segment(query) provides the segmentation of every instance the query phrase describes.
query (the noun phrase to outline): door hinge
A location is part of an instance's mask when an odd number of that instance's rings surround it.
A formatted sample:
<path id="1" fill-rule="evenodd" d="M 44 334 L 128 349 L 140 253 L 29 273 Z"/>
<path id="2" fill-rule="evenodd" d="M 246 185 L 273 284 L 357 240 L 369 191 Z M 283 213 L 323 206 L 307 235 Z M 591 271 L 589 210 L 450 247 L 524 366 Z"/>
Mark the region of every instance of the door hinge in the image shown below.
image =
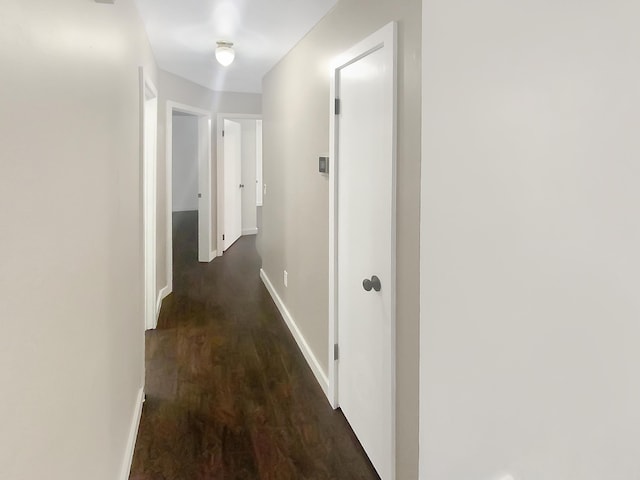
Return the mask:
<path id="1" fill-rule="evenodd" d="M 340 113 L 340 100 L 339 98 L 335 98 L 335 103 L 334 107 L 335 115 L 339 115 Z"/>
<path id="2" fill-rule="evenodd" d="M 225 131 L 223 129 L 222 131 L 222 137 L 226 136 L 225 135 Z"/>
<path id="3" fill-rule="evenodd" d="M 222 240 L 225 240 L 225 236 L 224 233 L 222 236 Z"/>
<path id="4" fill-rule="evenodd" d="M 334 360 L 338 360 L 339 358 L 339 349 L 338 344 L 334 344 Z"/>

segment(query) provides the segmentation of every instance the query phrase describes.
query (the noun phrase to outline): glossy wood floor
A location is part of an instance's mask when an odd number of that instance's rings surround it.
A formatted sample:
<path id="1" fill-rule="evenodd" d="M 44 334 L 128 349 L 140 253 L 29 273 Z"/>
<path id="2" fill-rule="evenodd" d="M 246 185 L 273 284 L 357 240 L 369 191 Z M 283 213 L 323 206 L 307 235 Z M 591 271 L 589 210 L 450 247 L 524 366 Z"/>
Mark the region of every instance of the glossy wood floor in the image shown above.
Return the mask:
<path id="1" fill-rule="evenodd" d="M 164 300 L 157 330 L 146 332 L 146 396 L 130 479 L 134 480 L 293 479 L 379 479 L 340 411 L 332 410 L 259 277 L 260 259 L 255 248 L 255 236 L 243 237 L 222 256 L 207 264 L 197 263 L 197 212 L 174 213 L 174 293 Z"/>

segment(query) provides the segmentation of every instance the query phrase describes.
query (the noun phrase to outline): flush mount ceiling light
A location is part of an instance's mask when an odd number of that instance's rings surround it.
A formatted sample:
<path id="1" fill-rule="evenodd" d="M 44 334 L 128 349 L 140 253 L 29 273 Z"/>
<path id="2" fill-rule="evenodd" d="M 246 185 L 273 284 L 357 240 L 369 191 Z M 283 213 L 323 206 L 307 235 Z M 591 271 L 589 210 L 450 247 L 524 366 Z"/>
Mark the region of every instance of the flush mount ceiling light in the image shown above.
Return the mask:
<path id="1" fill-rule="evenodd" d="M 234 61 L 235 55 L 232 42 L 218 41 L 217 46 L 215 51 L 215 55 L 218 62 L 225 67 L 229 65 Z"/>

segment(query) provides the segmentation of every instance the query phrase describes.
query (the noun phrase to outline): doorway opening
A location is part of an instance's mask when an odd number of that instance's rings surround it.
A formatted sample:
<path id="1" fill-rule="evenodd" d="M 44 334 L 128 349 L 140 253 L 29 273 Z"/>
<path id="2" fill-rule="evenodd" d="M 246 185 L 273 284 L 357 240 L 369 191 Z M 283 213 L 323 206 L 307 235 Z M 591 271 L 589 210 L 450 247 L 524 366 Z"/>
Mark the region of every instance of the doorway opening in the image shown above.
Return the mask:
<path id="1" fill-rule="evenodd" d="M 174 211 L 182 212 L 186 211 L 197 212 L 197 254 L 199 262 L 208 263 L 218 255 L 212 245 L 212 225 L 211 132 L 211 115 L 209 111 L 186 105 L 168 101 L 166 111 L 166 233 L 167 255 L 166 259 L 167 283 L 167 294 L 173 291 L 173 217 Z"/>
<path id="2" fill-rule="evenodd" d="M 218 224 L 217 249 L 219 256 L 243 235 L 254 235 L 258 233 L 263 190 L 262 173 L 262 124 L 261 115 L 249 114 L 219 114 L 217 120 L 217 177 L 218 199 L 217 212 Z"/>
<path id="3" fill-rule="evenodd" d="M 198 174 L 198 116 L 174 110 L 172 121 L 172 218 L 173 275 L 174 282 L 180 283 L 180 265 L 195 262 L 198 256 L 199 191 Z M 173 286 L 179 291 L 178 284 Z"/>

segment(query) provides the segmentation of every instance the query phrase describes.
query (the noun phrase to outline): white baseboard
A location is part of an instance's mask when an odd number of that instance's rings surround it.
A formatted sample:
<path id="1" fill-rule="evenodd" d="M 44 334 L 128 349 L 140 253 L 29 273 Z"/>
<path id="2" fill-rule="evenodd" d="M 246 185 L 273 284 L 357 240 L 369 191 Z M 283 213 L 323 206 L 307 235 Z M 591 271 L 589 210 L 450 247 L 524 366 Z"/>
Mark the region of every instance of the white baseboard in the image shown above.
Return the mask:
<path id="1" fill-rule="evenodd" d="M 162 304 L 162 302 L 171 292 L 168 285 L 164 287 L 163 287 L 158 294 L 156 307 L 155 318 L 155 325 L 153 326 L 154 330 L 156 328 Z"/>
<path id="2" fill-rule="evenodd" d="M 217 257 L 218 255 L 217 250 L 214 250 L 210 252 L 209 257 L 209 261 L 211 261 Z"/>
<path id="3" fill-rule="evenodd" d="M 317 359 L 313 353 L 293 318 L 287 309 L 264 270 L 260 269 L 260 276 L 265 286 L 269 292 L 282 316 L 298 345 L 308 364 L 315 376 L 327 399 L 329 399 L 328 378 Z"/>
<path id="4" fill-rule="evenodd" d="M 250 229 L 246 229 L 242 230 L 242 235 L 254 235 L 258 233 L 258 228 L 252 228 Z"/>
<path id="5" fill-rule="evenodd" d="M 141 418 L 143 405 L 145 397 L 143 388 L 140 388 L 136 401 L 131 424 L 127 446 L 125 452 L 122 469 L 120 477 L 121 480 L 128 480 L 132 464 L 134 453 L 137 436 Z"/>

